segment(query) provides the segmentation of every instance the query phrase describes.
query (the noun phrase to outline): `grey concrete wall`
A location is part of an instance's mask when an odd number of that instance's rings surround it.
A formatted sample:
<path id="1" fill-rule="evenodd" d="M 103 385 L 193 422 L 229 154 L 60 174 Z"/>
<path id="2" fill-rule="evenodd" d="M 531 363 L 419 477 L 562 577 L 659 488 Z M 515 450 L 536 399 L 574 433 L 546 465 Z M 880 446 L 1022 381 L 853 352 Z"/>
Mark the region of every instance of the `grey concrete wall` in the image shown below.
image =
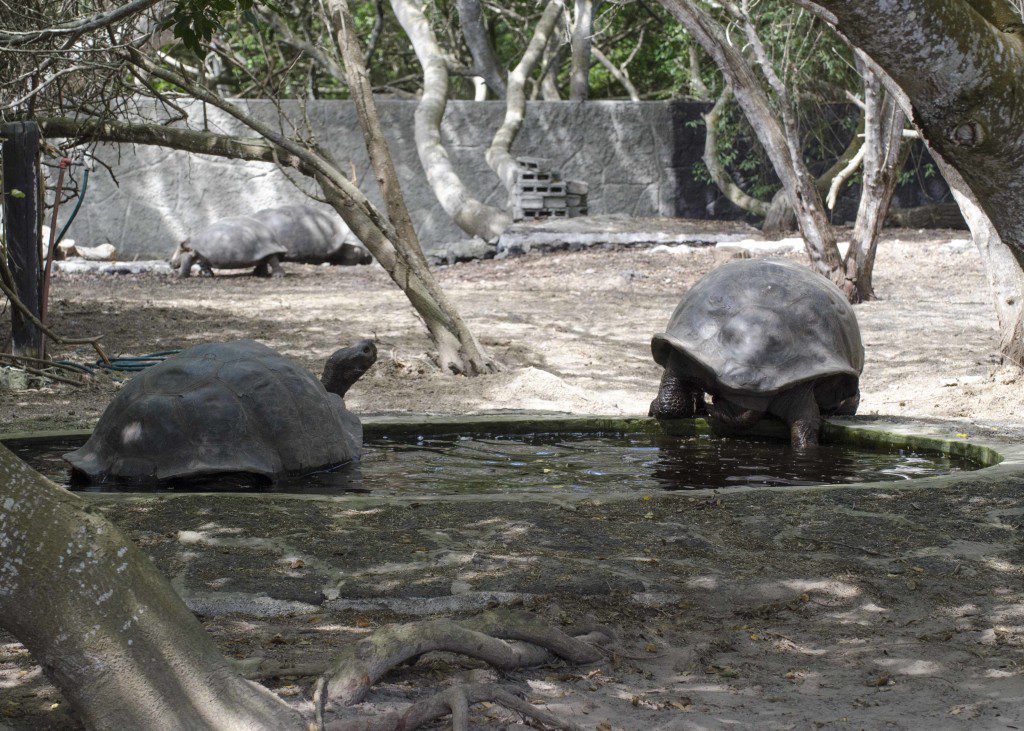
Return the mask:
<path id="1" fill-rule="evenodd" d="M 514 153 L 549 158 L 564 176 L 590 183 L 589 207 L 592 214 L 624 213 L 640 216 L 705 216 L 710 193 L 707 186 L 694 180 L 693 167 L 703 144 L 703 128 L 689 123 L 699 117 L 700 105 L 684 102 L 531 102 Z M 143 146 L 100 147 L 98 154 L 111 166 L 118 184 L 100 167 L 92 175 L 88 197 L 68 236 L 88 245 L 114 243 L 121 258 L 164 258 L 179 242 L 218 218 L 306 200 L 301 188 L 311 189 L 308 181 L 290 172 L 293 182 L 272 164 L 233 161 Z M 447 217 L 428 186 L 415 149 L 413 130 L 414 101 L 379 101 L 381 118 L 416 227 L 428 252 L 446 242 L 467 237 Z M 491 205 L 506 206 L 505 193 L 483 156 L 504 115 L 504 102 L 455 102 L 450 104 L 441 130 L 450 155 L 467 188 Z M 350 175 L 353 168 L 363 191 L 380 206 L 353 105 L 345 101 L 313 101 L 306 110 L 317 139 Z M 210 130 L 237 135 L 251 135 L 241 124 L 216 109 L 196 103 L 188 107 L 193 126 L 206 124 Z M 263 120 L 276 121 L 277 113 L 269 102 L 252 100 L 242 103 Z M 283 108 L 293 120 L 302 120 L 300 105 L 286 102 Z"/>

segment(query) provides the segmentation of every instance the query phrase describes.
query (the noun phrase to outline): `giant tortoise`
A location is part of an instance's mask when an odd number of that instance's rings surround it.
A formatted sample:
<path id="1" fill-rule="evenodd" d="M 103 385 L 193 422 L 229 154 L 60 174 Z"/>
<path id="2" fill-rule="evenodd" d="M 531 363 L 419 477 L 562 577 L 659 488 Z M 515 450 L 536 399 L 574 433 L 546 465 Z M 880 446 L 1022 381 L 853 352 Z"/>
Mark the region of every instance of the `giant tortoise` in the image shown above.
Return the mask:
<path id="1" fill-rule="evenodd" d="M 372 260 L 369 253 L 356 238 L 338 215 L 305 205 L 288 205 L 261 210 L 251 216 L 266 225 L 278 243 L 285 248 L 283 260 L 311 264 L 328 263 L 338 265 L 369 264 Z"/>
<path id="2" fill-rule="evenodd" d="M 245 477 L 258 484 L 275 484 L 284 479 L 347 463 L 360 455 L 363 431 L 358 417 L 346 409 L 343 398 L 348 389 L 376 360 L 376 346 L 367 339 L 333 353 L 326 363 L 321 379 L 263 344 L 248 340 L 230 342 L 198 345 L 140 373 L 125 386 L 105 410 L 87 444 L 63 456 L 72 466 L 73 481 L 97 484 L 106 482 L 164 484 L 209 477 Z"/>
<path id="3" fill-rule="evenodd" d="M 288 205 L 260 210 L 252 214 L 228 217 L 214 223 L 199 233 L 182 242 L 172 256 L 171 263 L 182 277 L 188 277 L 193 265 L 198 264 L 203 274 L 212 276 L 212 268 L 233 269 L 253 267 L 255 276 L 282 276 L 281 260 L 313 264 L 368 264 L 372 260 L 369 253 L 350 232 L 339 216 L 306 205 Z"/>
<path id="4" fill-rule="evenodd" d="M 821 414 L 854 414 L 859 402 L 859 379 L 864 363 L 864 351 L 854 310 L 837 286 L 803 266 L 777 259 L 733 261 L 712 271 L 685 294 L 671 318 L 665 332 L 653 336 L 651 347 L 654 360 L 665 369 L 659 391 L 650 408 L 650 415 L 663 419 L 684 418 L 707 412 L 720 423 L 739 428 L 751 426 L 768 413 L 788 423 L 794 448 L 817 445 Z M 705 393 L 713 398 L 709 407 L 705 401 Z"/>
<path id="5" fill-rule="evenodd" d="M 199 233 L 180 243 L 170 260 L 172 267 L 177 267 L 179 277 L 189 277 L 193 264 L 198 264 L 204 275 L 213 276 L 212 268 L 233 269 L 253 267 L 255 276 L 284 276 L 279 263 L 288 250 L 277 239 L 265 223 L 251 216 L 233 216 L 217 221 Z"/>

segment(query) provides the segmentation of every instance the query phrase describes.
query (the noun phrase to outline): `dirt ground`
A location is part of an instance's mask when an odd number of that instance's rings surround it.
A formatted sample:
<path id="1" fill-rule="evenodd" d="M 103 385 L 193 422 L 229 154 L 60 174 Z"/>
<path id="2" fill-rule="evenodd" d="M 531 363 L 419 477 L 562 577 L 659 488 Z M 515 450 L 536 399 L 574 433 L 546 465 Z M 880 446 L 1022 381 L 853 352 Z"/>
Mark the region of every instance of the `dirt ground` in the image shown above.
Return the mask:
<path id="1" fill-rule="evenodd" d="M 476 378 L 451 377 L 439 372 L 426 355 L 429 345 L 424 329 L 403 296 L 378 267 L 321 267 L 288 265 L 285 280 L 264 280 L 242 275 L 183 280 L 156 276 L 62 277 L 54 283 L 54 317 L 65 333 L 102 334 L 111 354 L 135 355 L 220 339 L 255 337 L 319 371 L 332 349 L 361 337 L 375 336 L 381 353 L 377 366 L 352 389 L 347 402 L 360 413 L 462 413 L 511 409 L 567 411 L 577 413 L 646 413 L 660 374 L 649 353 L 649 337 L 664 326 L 684 289 L 723 260 L 709 249 L 685 256 L 640 249 L 587 251 L 472 262 L 438 269 L 439 279 L 490 353 L 505 367 L 500 374 Z M 946 246 L 964 232 L 897 232 L 882 243 L 875 275 L 878 300 L 857 307 L 868 358 L 862 381 L 862 413 L 962 418 L 998 423 L 1019 422 L 1020 386 L 1016 371 L 998 366 L 998 340 L 987 282 L 974 249 Z M 88 389 L 60 387 L 7 395 L 0 405 L 0 426 L 6 429 L 90 427 L 118 386 L 102 378 Z M 90 349 L 79 349 L 77 359 L 96 359 Z"/>
<path id="2" fill-rule="evenodd" d="M 991 485 L 967 474 L 948 488 L 850 489 L 745 492 L 705 496 L 655 495 L 614 502 L 539 500 L 369 503 L 182 497 L 143 503 L 102 498 L 99 507 L 147 551 L 187 599 L 225 652 L 238 658 L 261 654 L 296 663 L 321 662 L 338 646 L 387 622 L 478 611 L 489 604 L 524 606 L 567 625 L 589 614 L 620 633 L 615 655 L 584 669 L 557 665 L 508 675 L 532 701 L 586 729 L 849 728 L 1024 728 L 1024 568 L 1022 484 Z M 370 334 L 378 339 L 381 360 L 350 394 L 349 405 L 361 413 L 463 413 L 518 409 L 637 414 L 645 412 L 660 377 L 648 351 L 649 336 L 662 327 L 686 287 L 723 260 L 708 250 L 686 255 L 637 250 L 602 250 L 463 264 L 439 270 L 440 280 L 504 371 L 473 379 L 441 375 L 426 356 L 427 338 L 402 296 L 376 268 L 289 267 L 283 282 L 236 276 L 178 281 L 154 277 L 62 278 L 55 285 L 55 319 L 66 333 L 103 333 L 111 353 L 137 354 L 217 339 L 254 336 L 317 369 L 336 346 Z M 899 232 L 882 242 L 876 273 L 878 300 L 857 307 L 867 352 L 861 414 L 963 421 L 937 429 L 1022 439 L 1018 374 L 999 365 L 989 290 L 975 252 L 947 243 L 962 234 Z M 64 386 L 2 395 L 0 430 L 91 426 L 118 385 L 104 378 L 83 390 Z M 25 728 L 70 726 L 58 698 L 24 649 L 0 635 L 0 720 Z M 492 676 L 483 670 L 441 655 L 390 676 L 365 711 L 388 707 L 454 681 Z M 293 677 L 269 682 L 289 701 L 308 705 L 310 679 Z M 513 719 L 492 707 L 475 712 L 479 728 L 506 728 Z"/>

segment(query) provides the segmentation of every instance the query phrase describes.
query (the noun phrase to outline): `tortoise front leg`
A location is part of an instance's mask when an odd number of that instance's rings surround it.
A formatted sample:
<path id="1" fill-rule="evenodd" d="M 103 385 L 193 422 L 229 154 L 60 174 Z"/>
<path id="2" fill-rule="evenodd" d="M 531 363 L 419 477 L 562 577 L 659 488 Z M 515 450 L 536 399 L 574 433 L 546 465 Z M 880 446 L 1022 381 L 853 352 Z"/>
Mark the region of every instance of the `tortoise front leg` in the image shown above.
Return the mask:
<path id="1" fill-rule="evenodd" d="M 284 271 L 281 265 L 281 260 L 279 255 L 275 254 L 267 258 L 266 262 L 270 270 L 270 276 L 274 278 L 280 278 L 284 276 Z"/>
<path id="2" fill-rule="evenodd" d="M 197 257 L 196 253 L 189 251 L 181 251 L 180 254 L 179 261 L 178 276 L 181 278 L 188 278 L 191 274 L 191 268 Z"/>
<path id="3" fill-rule="evenodd" d="M 813 384 L 807 383 L 789 389 L 777 395 L 768 408 L 771 413 L 786 421 L 790 428 L 792 447 L 796 450 L 804 450 L 818 446 L 821 423 L 820 411 L 814 395 Z"/>

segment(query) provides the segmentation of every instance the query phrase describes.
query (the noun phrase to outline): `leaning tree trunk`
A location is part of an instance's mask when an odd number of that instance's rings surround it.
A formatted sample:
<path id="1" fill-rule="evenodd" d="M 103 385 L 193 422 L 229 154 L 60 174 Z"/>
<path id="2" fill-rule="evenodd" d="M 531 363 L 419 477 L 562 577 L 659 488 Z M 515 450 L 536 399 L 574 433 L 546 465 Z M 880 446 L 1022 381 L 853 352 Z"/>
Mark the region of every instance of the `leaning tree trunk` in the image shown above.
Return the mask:
<path id="1" fill-rule="evenodd" d="M 486 162 L 501 180 L 511 199 L 514 189 L 518 170 L 518 166 L 510 151 L 524 119 L 526 102 L 525 91 L 525 83 L 543 54 L 557 22 L 562 13 L 562 5 L 560 0 L 551 0 L 545 8 L 522 58 L 508 78 L 505 118 L 486 153 Z"/>
<path id="2" fill-rule="evenodd" d="M 940 152 L 931 145 L 922 128 L 918 127 L 919 132 L 937 166 L 947 183 L 971 232 L 987 273 L 995 306 L 1000 333 L 1000 350 L 1004 358 L 1024 368 L 1024 255 L 1018 247 L 1008 246 L 1001 236 L 992 219 L 980 204 L 977 197 L 957 168 L 950 164 Z M 880 79 L 907 119 L 915 120 L 911 98 L 875 60 L 867 56 L 865 62 Z M 814 10 L 831 22 L 836 19 L 826 16 L 819 6 L 813 6 Z"/>
<path id="3" fill-rule="evenodd" d="M 330 159 L 312 146 L 289 139 L 267 124 L 256 119 L 237 106 L 174 72 L 158 67 L 140 53 L 130 53 L 130 61 L 138 70 L 224 111 L 258 134 L 260 138 L 233 137 L 151 123 L 106 122 L 61 118 L 41 120 L 40 125 L 48 136 L 138 144 L 148 144 L 235 159 L 257 160 L 294 168 L 318 182 L 327 200 L 406 295 L 427 326 L 438 352 L 438 361 L 444 371 L 471 375 L 492 371 L 494 366 L 479 349 L 443 293 L 419 254 L 410 250 L 394 226 L 337 167 Z"/>
<path id="4" fill-rule="evenodd" d="M 488 87 L 499 100 L 506 97 L 506 83 L 492 43 L 488 35 L 480 0 L 456 0 L 456 7 L 458 12 L 461 30 L 474 62 L 474 72 L 485 81 Z"/>
<path id="5" fill-rule="evenodd" d="M 905 117 L 894 99 L 884 90 L 881 80 L 864 60 L 861 52 L 855 51 L 858 69 L 862 75 L 864 87 L 864 134 L 862 170 L 862 191 L 847 261 L 848 276 L 856 285 L 856 301 L 875 300 L 872 277 L 878 242 L 905 157 L 902 141 Z"/>
<path id="6" fill-rule="evenodd" d="M 712 180 L 727 200 L 742 210 L 760 217 L 765 217 L 769 211 L 769 204 L 746 193 L 736 182 L 720 160 L 718 152 L 718 126 L 726 104 L 731 97 L 731 90 L 728 84 L 724 84 L 721 92 L 712 108 L 702 115 L 705 123 L 705 140 L 702 159 Z M 691 65 L 696 64 L 695 50 L 691 47 Z M 690 76 L 692 80 L 699 77 Z"/>
<path id="7" fill-rule="evenodd" d="M 149 728 L 208 729 L 306 729 L 302 717 L 267 689 L 240 676 L 218 650 L 167 581 L 116 527 L 88 508 L 82 499 L 39 475 L 0 444 L 0 625 L 26 646 L 87 728 L 120 730 Z"/>
<path id="8" fill-rule="evenodd" d="M 492 371 L 496 369 L 430 272 L 417 235 L 411 219 L 379 118 L 361 47 L 346 0 L 326 0 L 325 5 L 336 43 L 344 63 L 346 77 L 364 136 L 367 150 L 388 215 L 397 235 L 392 243 L 395 250 L 415 272 L 443 316 L 439 317 L 425 310 L 421 314 L 438 350 L 438 361 L 442 368 L 471 374 Z"/>
<path id="9" fill-rule="evenodd" d="M 797 223 L 813 268 L 836 283 L 850 296 L 853 289 L 846 276 L 845 268 L 815 180 L 802 159 L 799 139 L 788 103 L 788 92 L 774 73 L 761 43 L 749 21 L 745 24 L 748 40 L 770 85 L 780 100 L 778 109 L 769 97 L 745 55 L 727 39 L 724 28 L 694 0 L 661 0 L 661 4 L 667 8 L 714 61 L 730 85 L 737 101 L 766 152 L 796 213 Z"/>
<path id="10" fill-rule="evenodd" d="M 799 0 L 800 4 L 817 11 L 884 70 L 909 99 L 912 120 L 927 141 L 960 175 L 1005 244 L 1024 253 L 1024 111 L 1024 41 L 1020 16 L 1008 0 L 899 0 L 816 0 Z"/>
<path id="11" fill-rule="evenodd" d="M 589 93 L 589 72 L 591 61 L 591 53 L 595 0 L 574 0 L 573 25 L 570 41 L 571 55 L 570 80 L 570 101 L 584 101 L 588 99 Z"/>
<path id="12" fill-rule="evenodd" d="M 933 150 L 933 158 L 949 187 L 971 232 L 973 241 L 985 267 L 996 312 L 1000 336 L 1000 351 L 1003 357 L 1019 367 L 1024 367 L 1024 255 L 1004 243 L 989 218 L 981 208 L 960 174 Z"/>
<path id="13" fill-rule="evenodd" d="M 535 88 L 531 98 L 537 98 L 538 94 L 544 101 L 560 101 L 561 97 L 557 84 L 557 79 L 563 63 L 565 46 L 561 33 L 553 33 L 545 50 L 542 74 L 539 86 Z"/>
<path id="14" fill-rule="evenodd" d="M 448 89 L 448 72 L 444 53 L 438 43 L 427 19 L 415 0 L 391 0 L 394 13 L 411 41 L 424 72 L 423 93 L 415 114 L 415 136 L 418 153 L 428 181 L 441 205 L 457 225 L 467 233 L 490 241 L 496 239 L 511 223 L 511 216 L 502 210 L 483 204 L 469 193 L 455 171 L 441 140 L 440 125 L 447 105 Z"/>
<path id="15" fill-rule="evenodd" d="M 543 728 L 576 729 L 499 686 L 487 684 L 455 685 L 434 696 L 393 711 L 365 716 L 352 707 L 364 701 L 373 684 L 391 669 L 431 652 L 461 653 L 504 670 L 549 664 L 557 658 L 574 663 L 593 663 L 608 654 L 593 643 L 607 644 L 612 634 L 598 627 L 575 638 L 525 612 L 498 610 L 460 621 L 438 620 L 385 627 L 345 648 L 333 662 L 323 667 L 313 697 L 314 717 L 306 718 L 267 689 L 240 676 L 239 666 L 256 676 L 289 674 L 298 670 L 253 658 L 234 665 L 221 655 L 169 583 L 115 526 L 96 514 L 81 498 L 49 481 L 0 444 L 0 625 L 25 645 L 66 700 L 75 716 L 89 729 L 188 729 L 196 731 L 309 731 L 409 731 L 451 714 L 453 728 L 465 729 L 470 705 L 497 702 Z"/>

